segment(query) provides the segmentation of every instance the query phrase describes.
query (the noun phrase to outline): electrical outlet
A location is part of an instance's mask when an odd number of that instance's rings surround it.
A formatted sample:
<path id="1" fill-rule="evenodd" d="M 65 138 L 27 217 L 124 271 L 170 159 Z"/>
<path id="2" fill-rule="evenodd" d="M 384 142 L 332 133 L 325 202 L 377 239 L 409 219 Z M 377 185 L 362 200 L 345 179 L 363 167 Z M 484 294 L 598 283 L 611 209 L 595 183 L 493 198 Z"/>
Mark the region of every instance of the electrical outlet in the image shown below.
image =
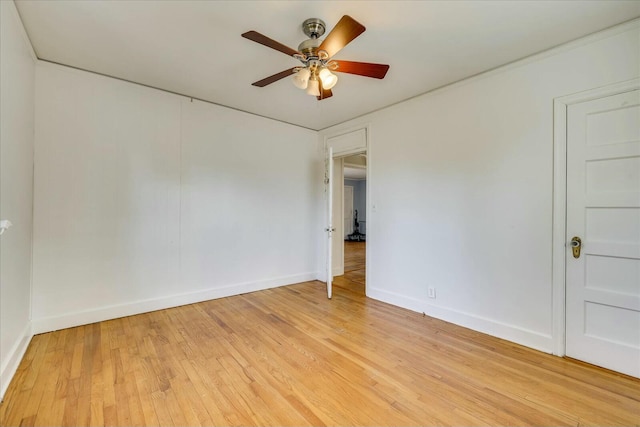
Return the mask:
<path id="1" fill-rule="evenodd" d="M 436 289 L 433 287 L 429 287 L 428 290 L 428 297 L 431 298 L 435 299 L 436 297 Z"/>

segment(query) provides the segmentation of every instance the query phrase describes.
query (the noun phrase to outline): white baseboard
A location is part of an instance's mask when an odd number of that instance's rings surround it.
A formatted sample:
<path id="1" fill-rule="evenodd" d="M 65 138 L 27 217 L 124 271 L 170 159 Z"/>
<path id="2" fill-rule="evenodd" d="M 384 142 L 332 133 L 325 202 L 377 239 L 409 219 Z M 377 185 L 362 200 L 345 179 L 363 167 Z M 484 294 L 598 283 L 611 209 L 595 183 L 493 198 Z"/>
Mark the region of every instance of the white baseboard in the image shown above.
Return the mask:
<path id="1" fill-rule="evenodd" d="M 367 296 L 374 299 L 391 304 L 417 312 L 477 331 L 548 353 L 553 353 L 553 340 L 551 335 L 544 334 L 516 326 L 507 324 L 491 319 L 447 308 L 431 305 L 427 302 L 384 290 L 367 287 Z"/>
<path id="2" fill-rule="evenodd" d="M 49 332 L 61 329 L 93 323 L 106 320 L 134 315 L 184 305 L 251 292 L 313 280 L 316 280 L 317 272 L 306 273 L 263 280 L 230 285 L 222 287 L 144 300 L 123 304 L 103 307 L 56 316 L 32 319 L 32 330 L 34 334 Z"/>
<path id="3" fill-rule="evenodd" d="M 15 374 L 33 336 L 31 325 L 31 323 L 28 323 L 25 328 L 19 340 L 14 345 L 9 352 L 7 358 L 0 368 L 0 401 L 2 401 L 12 379 Z"/>

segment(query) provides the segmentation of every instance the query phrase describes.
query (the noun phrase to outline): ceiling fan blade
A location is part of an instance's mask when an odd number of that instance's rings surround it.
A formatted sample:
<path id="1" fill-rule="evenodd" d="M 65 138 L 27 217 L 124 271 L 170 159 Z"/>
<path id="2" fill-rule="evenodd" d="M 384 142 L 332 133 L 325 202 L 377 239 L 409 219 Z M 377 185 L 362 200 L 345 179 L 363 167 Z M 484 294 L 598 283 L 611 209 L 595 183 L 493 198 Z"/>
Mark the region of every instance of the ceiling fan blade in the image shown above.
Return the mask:
<path id="1" fill-rule="evenodd" d="M 278 42 L 255 31 L 249 31 L 242 34 L 242 38 L 243 37 L 286 54 L 286 55 L 291 56 L 295 54 L 300 54 L 297 50 L 293 49 Z"/>
<path id="2" fill-rule="evenodd" d="M 258 81 L 252 83 L 253 86 L 262 87 L 270 84 L 289 76 L 293 75 L 295 68 L 291 68 L 278 73 Z"/>
<path id="3" fill-rule="evenodd" d="M 320 45 L 318 49 L 326 51 L 330 59 L 332 57 L 349 43 L 365 31 L 366 28 L 348 15 L 344 15 Z"/>
<path id="4" fill-rule="evenodd" d="M 339 60 L 335 60 L 331 62 L 337 63 L 338 67 L 333 71 L 359 75 L 369 77 L 380 79 L 384 78 L 390 66 L 386 64 L 380 64 L 359 62 Z"/>

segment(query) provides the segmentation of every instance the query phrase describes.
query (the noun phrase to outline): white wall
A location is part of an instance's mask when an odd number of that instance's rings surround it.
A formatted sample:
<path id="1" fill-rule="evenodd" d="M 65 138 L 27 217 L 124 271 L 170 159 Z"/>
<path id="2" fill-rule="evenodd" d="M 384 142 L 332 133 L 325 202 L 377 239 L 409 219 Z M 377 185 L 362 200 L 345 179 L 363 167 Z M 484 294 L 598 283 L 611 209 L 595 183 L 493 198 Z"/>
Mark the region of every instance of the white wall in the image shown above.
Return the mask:
<path id="1" fill-rule="evenodd" d="M 316 133 L 311 131 L 274 121 L 244 114 L 225 108 L 203 103 L 185 101 L 183 105 L 182 144 L 181 264 L 183 275 L 183 286 L 200 290 L 232 286 L 227 293 L 239 293 L 260 288 L 315 279 L 316 275 L 314 238 L 322 215 L 318 182 L 322 181 L 322 158 L 318 155 Z"/>
<path id="2" fill-rule="evenodd" d="M 638 77 L 640 64 L 639 25 L 637 21 L 502 68 L 323 131 L 324 135 L 338 134 L 344 129 L 370 123 L 367 232 L 368 252 L 367 292 L 369 296 L 546 351 L 552 351 L 552 232 L 553 98 Z M 436 287 L 437 299 L 426 298 L 429 286 Z"/>
<path id="3" fill-rule="evenodd" d="M 30 322 L 31 251 L 32 225 L 34 116 L 34 81 L 35 59 L 13 2 L 1 1 L 0 6 L 0 212 L 0 218 L 10 220 L 14 225 L 0 237 L 0 399 L 5 392 L 31 337 Z"/>
<path id="4" fill-rule="evenodd" d="M 323 179 L 315 132 L 109 78 L 46 63 L 39 63 L 36 72 L 36 119 L 33 296 L 33 328 L 37 332 L 312 279 L 317 276 L 315 235 L 321 208 L 317 182 Z"/>

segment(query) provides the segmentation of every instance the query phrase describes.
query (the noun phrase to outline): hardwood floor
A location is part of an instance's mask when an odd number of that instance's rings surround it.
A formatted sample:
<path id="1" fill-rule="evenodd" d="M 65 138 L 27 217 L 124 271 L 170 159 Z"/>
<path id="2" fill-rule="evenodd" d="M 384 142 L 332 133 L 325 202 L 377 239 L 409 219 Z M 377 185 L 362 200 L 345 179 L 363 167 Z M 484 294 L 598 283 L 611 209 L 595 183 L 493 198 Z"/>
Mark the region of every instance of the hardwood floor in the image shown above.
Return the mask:
<path id="1" fill-rule="evenodd" d="M 44 334 L 34 337 L 0 408 L 0 425 L 163 425 L 637 425 L 640 421 L 640 380 L 546 354 L 364 297 L 361 289 L 346 285 L 337 286 L 332 300 L 327 300 L 323 282 L 310 282 L 169 309 Z"/>
<path id="2" fill-rule="evenodd" d="M 366 242 L 344 241 L 344 275 L 335 277 L 334 280 L 334 285 L 340 287 L 346 287 L 355 290 L 360 290 L 363 296 L 365 293 L 365 256 Z"/>

